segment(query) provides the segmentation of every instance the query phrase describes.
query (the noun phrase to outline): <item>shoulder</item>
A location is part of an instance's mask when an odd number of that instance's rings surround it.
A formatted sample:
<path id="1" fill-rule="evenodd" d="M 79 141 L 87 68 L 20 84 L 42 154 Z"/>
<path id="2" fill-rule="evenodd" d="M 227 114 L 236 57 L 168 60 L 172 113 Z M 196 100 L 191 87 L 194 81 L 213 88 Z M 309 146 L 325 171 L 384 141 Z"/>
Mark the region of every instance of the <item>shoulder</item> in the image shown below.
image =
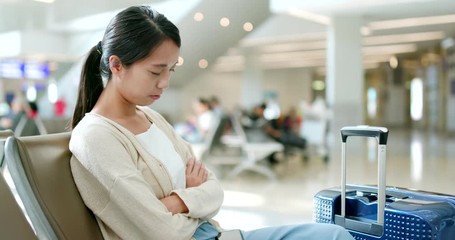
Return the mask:
<path id="1" fill-rule="evenodd" d="M 98 147 L 102 145 L 110 147 L 120 143 L 122 138 L 122 134 L 118 134 L 121 132 L 110 124 L 98 117 L 90 115 L 86 115 L 78 124 L 72 131 L 71 135 L 70 144 L 70 149 L 75 150 L 79 148 L 86 148 L 87 146 Z"/>
<path id="2" fill-rule="evenodd" d="M 109 126 L 107 122 L 103 121 L 102 119 L 92 115 L 87 114 L 78 124 L 72 131 L 72 136 L 75 135 L 85 135 L 83 136 L 97 135 L 97 133 L 108 132 L 109 132 Z"/>

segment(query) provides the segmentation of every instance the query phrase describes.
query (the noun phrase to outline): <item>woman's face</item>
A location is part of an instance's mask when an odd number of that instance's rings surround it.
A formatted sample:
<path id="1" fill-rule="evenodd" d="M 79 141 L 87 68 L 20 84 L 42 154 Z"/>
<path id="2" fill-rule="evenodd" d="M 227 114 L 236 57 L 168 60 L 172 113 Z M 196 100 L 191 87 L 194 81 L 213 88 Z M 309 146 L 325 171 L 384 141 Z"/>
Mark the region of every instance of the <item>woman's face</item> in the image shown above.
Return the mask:
<path id="1" fill-rule="evenodd" d="M 117 81 L 115 85 L 122 98 L 126 101 L 135 105 L 146 106 L 151 104 L 159 99 L 165 88 L 169 86 L 171 76 L 177 63 L 179 55 L 179 48 L 172 40 L 165 40 L 147 57 L 134 63 L 128 67 L 121 67 L 117 75 L 112 79 Z"/>

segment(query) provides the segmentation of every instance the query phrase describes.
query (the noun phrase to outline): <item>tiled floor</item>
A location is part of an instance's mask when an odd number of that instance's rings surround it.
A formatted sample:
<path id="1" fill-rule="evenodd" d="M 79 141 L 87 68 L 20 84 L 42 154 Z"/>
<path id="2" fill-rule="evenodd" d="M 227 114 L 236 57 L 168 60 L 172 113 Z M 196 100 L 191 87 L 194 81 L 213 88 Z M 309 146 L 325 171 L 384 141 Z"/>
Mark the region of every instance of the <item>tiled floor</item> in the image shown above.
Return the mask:
<path id="1" fill-rule="evenodd" d="M 299 223 L 312 221 L 312 198 L 319 190 L 340 185 L 341 146 L 338 139 L 331 139 L 330 161 L 326 164 L 317 156 L 312 156 L 309 161 L 305 164 L 298 155 L 272 168 L 278 176 L 278 180 L 272 181 L 262 176 L 252 172 L 244 172 L 234 179 L 220 179 L 225 190 L 225 203 L 216 218 L 224 228 L 237 228 L 247 230 L 270 225 Z M 390 129 L 389 140 L 387 148 L 387 186 L 403 187 L 455 195 L 455 137 L 449 137 L 442 133 Z M 347 183 L 375 184 L 377 176 L 376 144 L 374 139 L 349 138 L 347 151 L 348 171 Z"/>

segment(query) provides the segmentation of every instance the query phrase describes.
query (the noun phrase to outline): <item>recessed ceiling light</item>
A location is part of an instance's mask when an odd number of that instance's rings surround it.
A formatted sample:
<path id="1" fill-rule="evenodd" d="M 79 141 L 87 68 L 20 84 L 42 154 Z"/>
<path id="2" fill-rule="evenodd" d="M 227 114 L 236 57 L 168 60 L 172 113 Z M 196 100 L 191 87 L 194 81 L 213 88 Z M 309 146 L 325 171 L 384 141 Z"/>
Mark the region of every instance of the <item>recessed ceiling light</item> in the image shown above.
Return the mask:
<path id="1" fill-rule="evenodd" d="M 246 22 L 245 24 L 244 22 L 243 29 L 247 32 L 251 32 L 253 29 L 254 28 L 252 23 L 248 22 Z"/>
<path id="2" fill-rule="evenodd" d="M 178 61 L 176 65 L 179 66 L 183 65 L 184 63 L 184 59 L 180 56 L 179 55 Z"/>
<path id="3" fill-rule="evenodd" d="M 208 61 L 205 59 L 201 59 L 198 64 L 200 68 L 204 69 L 208 67 Z"/>
<path id="4" fill-rule="evenodd" d="M 226 27 L 229 26 L 230 22 L 229 18 L 225 17 L 224 17 L 220 19 L 220 24 L 222 27 Z"/>
<path id="5" fill-rule="evenodd" d="M 200 12 L 196 12 L 198 13 L 195 13 L 193 17 L 195 21 L 200 22 L 204 19 L 204 14 Z"/>

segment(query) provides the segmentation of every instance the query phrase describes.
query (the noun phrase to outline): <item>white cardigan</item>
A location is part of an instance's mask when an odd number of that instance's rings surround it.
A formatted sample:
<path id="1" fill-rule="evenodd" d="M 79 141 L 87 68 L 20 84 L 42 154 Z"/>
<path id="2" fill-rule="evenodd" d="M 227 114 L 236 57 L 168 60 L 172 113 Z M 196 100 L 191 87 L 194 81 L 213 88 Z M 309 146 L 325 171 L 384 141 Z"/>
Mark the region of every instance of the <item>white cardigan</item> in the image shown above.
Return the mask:
<path id="1" fill-rule="evenodd" d="M 73 154 L 71 161 L 71 168 L 75 182 L 86 205 L 95 214 L 105 239 L 170 239 L 183 240 L 191 238 L 198 226 L 199 220 L 208 220 L 217 214 L 223 202 L 223 190 L 213 173 L 209 172 L 208 180 L 204 183 L 197 187 L 173 190 L 170 176 L 159 160 L 149 154 L 130 131 L 115 122 L 97 114 L 87 113 L 73 130 L 70 142 L 70 149 Z M 163 131 L 174 144 L 175 149 L 185 163 L 194 156 L 190 145 L 175 133 L 172 127 L 161 115 L 147 107 L 138 107 L 151 121 Z M 189 213 L 174 215 L 158 200 L 174 192 L 179 195 L 189 209 Z"/>

